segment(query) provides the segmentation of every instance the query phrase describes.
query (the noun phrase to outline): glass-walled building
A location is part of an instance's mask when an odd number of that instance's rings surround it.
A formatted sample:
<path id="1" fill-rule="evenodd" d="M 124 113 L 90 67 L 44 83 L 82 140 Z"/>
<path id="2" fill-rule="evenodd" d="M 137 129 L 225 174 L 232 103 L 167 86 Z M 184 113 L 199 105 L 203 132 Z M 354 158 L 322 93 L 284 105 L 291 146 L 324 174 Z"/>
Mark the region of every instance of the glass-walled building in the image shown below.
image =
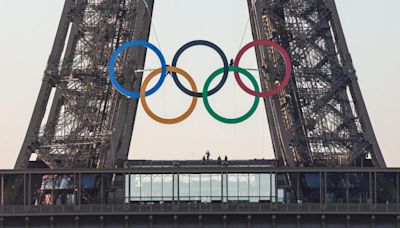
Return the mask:
<path id="1" fill-rule="evenodd" d="M 242 203 L 249 204 L 257 203 L 266 204 L 339 204 L 392 205 L 400 203 L 400 169 L 349 169 L 318 168 L 285 169 L 256 164 L 244 165 L 236 165 L 231 162 L 228 166 L 195 164 L 191 165 L 156 164 L 131 167 L 117 170 L 51 170 L 13 171 L 2 171 L 1 176 L 0 201 L 1 205 L 12 205 L 37 206 L 52 205 L 125 204 L 137 205 L 193 203 L 210 204 L 238 204 Z M 10 187 L 19 188 L 20 194 L 13 194 L 17 191 L 7 191 Z"/>
<path id="2" fill-rule="evenodd" d="M 252 202 L 256 203 L 261 202 L 284 202 L 283 190 L 276 187 L 276 181 L 275 174 L 269 173 L 183 173 L 181 174 L 127 174 L 125 177 L 125 203 L 132 202 L 132 203 L 145 202 L 164 203 L 177 202 L 199 202 L 203 203 L 224 202 Z"/>

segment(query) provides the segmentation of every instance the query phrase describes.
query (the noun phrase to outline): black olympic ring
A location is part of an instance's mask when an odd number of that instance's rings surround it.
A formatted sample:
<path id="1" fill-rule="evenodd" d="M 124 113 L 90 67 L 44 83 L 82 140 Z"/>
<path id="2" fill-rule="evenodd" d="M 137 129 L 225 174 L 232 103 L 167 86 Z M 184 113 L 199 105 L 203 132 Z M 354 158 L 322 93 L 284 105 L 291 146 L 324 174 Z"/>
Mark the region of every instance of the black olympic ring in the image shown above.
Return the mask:
<path id="1" fill-rule="evenodd" d="M 172 63 L 172 67 L 176 67 L 176 66 L 178 59 L 183 52 L 187 49 L 193 46 L 200 45 L 206 46 L 211 48 L 217 52 L 220 56 L 223 61 L 224 68 L 223 75 L 221 81 L 217 84 L 215 88 L 211 89 L 208 93 L 208 95 L 212 95 L 219 91 L 222 88 L 226 81 L 229 73 L 229 66 L 228 61 L 225 54 L 224 53 L 218 46 L 208 41 L 202 40 L 196 40 L 188 43 L 184 45 L 178 50 L 173 58 Z M 178 76 L 177 76 L 176 72 L 172 72 L 172 76 L 176 84 L 181 91 L 190 96 L 201 97 L 203 96 L 203 93 L 197 93 L 190 90 L 183 86 L 179 80 Z"/>

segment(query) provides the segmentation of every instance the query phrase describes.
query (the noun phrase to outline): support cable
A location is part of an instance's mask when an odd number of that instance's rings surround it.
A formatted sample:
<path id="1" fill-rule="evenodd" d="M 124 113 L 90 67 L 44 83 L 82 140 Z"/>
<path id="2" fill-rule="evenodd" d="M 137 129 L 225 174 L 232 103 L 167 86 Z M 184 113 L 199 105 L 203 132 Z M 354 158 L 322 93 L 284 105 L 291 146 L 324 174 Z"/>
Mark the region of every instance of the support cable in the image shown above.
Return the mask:
<path id="1" fill-rule="evenodd" d="M 148 7 L 148 2 L 147 4 L 146 0 L 143 0 L 144 5 L 145 3 L 146 10 L 150 17 L 150 23 L 155 36 L 158 47 L 162 52 L 161 47 L 158 37 L 155 27 L 154 22 L 153 24 L 153 19 L 152 15 L 149 10 Z"/>
<path id="2" fill-rule="evenodd" d="M 157 44 L 157 45 L 161 52 L 162 50 L 160 43 L 155 26 L 153 20 L 152 14 L 150 12 L 148 6 L 148 2 L 147 4 L 146 0 L 143 0 L 143 2 L 145 5 L 147 13 L 150 15 L 150 24 L 154 34 Z M 165 90 L 166 86 L 164 84 L 163 89 L 163 104 L 164 108 L 163 113 L 165 118 L 166 116 L 166 94 Z M 144 69 L 141 71 L 151 71 L 154 69 Z M 167 82 L 167 81 L 168 80 L 164 81 Z"/>
<path id="3" fill-rule="evenodd" d="M 244 40 L 248 27 L 250 20 L 250 15 L 246 23 L 242 36 L 241 41 L 239 45 L 238 52 L 239 52 L 242 47 Z"/>

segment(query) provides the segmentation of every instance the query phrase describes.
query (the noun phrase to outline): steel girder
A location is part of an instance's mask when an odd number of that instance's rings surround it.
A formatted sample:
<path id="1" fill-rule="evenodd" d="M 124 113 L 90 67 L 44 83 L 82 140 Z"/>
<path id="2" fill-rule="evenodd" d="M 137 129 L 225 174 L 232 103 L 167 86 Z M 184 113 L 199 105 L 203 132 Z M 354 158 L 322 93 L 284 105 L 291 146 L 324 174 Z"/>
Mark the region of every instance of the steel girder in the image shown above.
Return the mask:
<path id="1" fill-rule="evenodd" d="M 289 84 L 284 90 L 274 97 L 264 99 L 275 153 L 278 160 L 284 165 L 293 167 L 300 166 L 362 166 L 365 158 L 371 156 L 374 166 L 385 167 L 385 163 L 374 134 L 358 84 L 354 69 L 340 23 L 334 0 L 248 0 L 253 35 L 254 39 L 271 39 L 282 45 L 288 52 L 292 60 L 293 68 L 293 74 Z M 284 63 L 278 53 L 274 49 L 263 47 L 256 47 L 256 53 L 259 67 L 268 69 L 259 73 L 263 90 L 270 90 L 283 79 Z"/>
<path id="2" fill-rule="evenodd" d="M 138 100 L 124 97 L 113 88 L 108 78 L 108 61 L 113 51 L 124 42 L 134 39 L 148 40 L 149 35 L 153 1 L 131 0 L 66 0 L 51 54 L 49 58 L 42 85 L 28 131 L 16 163 L 15 168 L 27 168 L 29 159 L 32 153 L 37 154 L 39 160 L 44 162 L 51 168 L 72 168 L 77 167 L 86 168 L 115 167 L 127 158 L 131 139 Z M 142 74 L 136 73 L 134 69 L 143 69 L 146 49 L 134 48 L 123 52 L 117 61 L 115 69 L 119 81 L 126 87 L 137 91 L 141 82 Z M 46 119 L 46 108 L 52 89 L 54 94 L 49 112 Z"/>

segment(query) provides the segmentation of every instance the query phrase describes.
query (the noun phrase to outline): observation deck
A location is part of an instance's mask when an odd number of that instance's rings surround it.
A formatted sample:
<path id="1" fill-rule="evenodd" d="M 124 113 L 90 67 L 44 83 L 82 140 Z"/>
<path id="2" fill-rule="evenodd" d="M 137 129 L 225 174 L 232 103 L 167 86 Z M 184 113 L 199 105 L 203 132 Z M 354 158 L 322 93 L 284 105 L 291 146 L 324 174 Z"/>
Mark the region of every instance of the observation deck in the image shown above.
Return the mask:
<path id="1" fill-rule="evenodd" d="M 227 163 L 215 161 L 141 161 L 126 161 L 125 169 L 85 169 L 63 170 L 36 169 L 24 170 L 0 170 L 1 181 L 0 192 L 1 205 L 0 210 L 0 227 L 17 226 L 37 227 L 45 221 L 51 226 L 74 226 L 87 227 L 95 221 L 105 227 L 161 226 L 165 223 L 183 227 L 212 227 L 231 226 L 239 224 L 257 227 L 267 222 L 272 227 L 301 224 L 307 227 L 348 227 L 353 224 L 369 228 L 371 223 L 388 227 L 400 227 L 400 168 L 278 168 L 274 160 L 227 161 Z M 17 189 L 17 183 L 21 183 L 22 189 Z"/>

